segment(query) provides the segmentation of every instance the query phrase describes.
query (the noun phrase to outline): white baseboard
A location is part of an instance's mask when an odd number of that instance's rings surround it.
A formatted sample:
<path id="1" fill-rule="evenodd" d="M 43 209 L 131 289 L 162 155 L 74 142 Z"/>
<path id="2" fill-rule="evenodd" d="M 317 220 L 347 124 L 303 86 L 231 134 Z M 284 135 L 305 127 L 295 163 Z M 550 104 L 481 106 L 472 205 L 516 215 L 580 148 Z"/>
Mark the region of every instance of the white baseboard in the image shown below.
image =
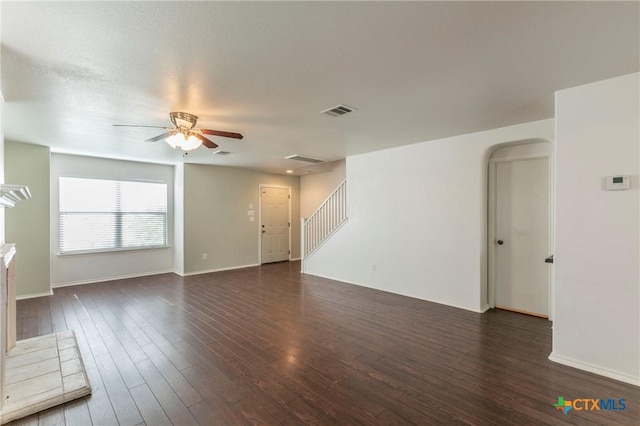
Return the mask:
<path id="1" fill-rule="evenodd" d="M 299 257 L 295 258 L 291 258 L 290 261 L 299 261 L 302 259 Z"/>
<path id="2" fill-rule="evenodd" d="M 327 276 L 323 275 L 306 272 L 302 272 L 302 273 L 332 280 L 348 284 L 376 290 L 383 291 L 389 293 L 434 303 L 465 310 L 477 313 L 484 313 L 489 308 L 488 306 L 478 307 L 474 307 L 458 304 L 443 301 L 434 299 L 428 299 L 407 294 L 396 292 L 392 292 L 388 290 L 378 288 L 358 283 L 346 281 L 345 280 Z"/>
<path id="3" fill-rule="evenodd" d="M 174 270 L 163 270 L 161 271 L 157 271 L 141 273 L 124 275 L 108 277 L 104 277 L 63 283 L 58 283 L 52 284 L 52 288 L 65 287 L 70 286 L 87 284 L 118 280 L 132 278 L 164 274 L 169 273 L 174 273 Z"/>
<path id="4" fill-rule="evenodd" d="M 636 386 L 640 386 L 640 376 L 632 376 L 621 372 L 606 368 L 600 367 L 595 365 L 559 355 L 552 353 L 548 357 L 551 361 L 596 374 Z"/>
<path id="5" fill-rule="evenodd" d="M 487 304 L 486 304 L 481 307 L 479 312 L 483 313 L 489 310 L 490 308 L 491 310 L 491 306 Z"/>
<path id="6" fill-rule="evenodd" d="M 232 270 L 241 269 L 252 267 L 261 266 L 259 265 L 261 264 L 257 263 L 256 264 L 252 264 L 240 265 L 228 267 L 213 269 L 193 272 L 185 273 L 181 276 L 190 276 L 210 273 L 217 272 Z"/>
<path id="7" fill-rule="evenodd" d="M 16 300 L 22 300 L 35 298 L 49 296 L 53 295 L 53 291 L 49 290 L 48 292 L 34 293 L 24 295 L 20 295 L 16 296 Z"/>
<path id="8" fill-rule="evenodd" d="M 169 273 L 173 273 L 182 277 L 217 272 L 260 266 L 259 262 L 253 264 L 239 265 L 228 267 L 198 271 L 186 273 L 177 269 L 157 271 L 144 273 L 107 277 L 69 282 L 52 284 L 52 288 L 64 287 L 69 286 L 88 284 L 102 282 L 132 278 L 164 274 Z M 32 296 L 36 298 L 40 296 Z"/>
<path id="9" fill-rule="evenodd" d="M 425 299 L 419 298 L 419 299 L 447 306 L 482 314 L 486 312 L 489 308 L 485 309 L 485 307 L 476 307 L 448 302 L 440 300 L 432 299 Z M 414 296 L 406 295 L 404 296 L 410 297 L 417 298 Z"/>

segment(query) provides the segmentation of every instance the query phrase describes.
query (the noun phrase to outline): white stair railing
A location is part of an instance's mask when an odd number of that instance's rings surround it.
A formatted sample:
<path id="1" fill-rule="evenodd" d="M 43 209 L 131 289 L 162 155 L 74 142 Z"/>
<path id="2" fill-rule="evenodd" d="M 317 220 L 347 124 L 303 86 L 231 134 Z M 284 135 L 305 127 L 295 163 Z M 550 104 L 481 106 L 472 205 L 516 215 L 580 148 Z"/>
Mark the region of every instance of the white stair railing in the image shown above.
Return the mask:
<path id="1" fill-rule="evenodd" d="M 304 259 L 309 256 L 322 245 L 324 241 L 344 223 L 347 219 L 346 190 L 346 180 L 344 180 L 329 196 L 308 219 L 301 219 L 301 245 L 303 272 L 304 270 Z"/>

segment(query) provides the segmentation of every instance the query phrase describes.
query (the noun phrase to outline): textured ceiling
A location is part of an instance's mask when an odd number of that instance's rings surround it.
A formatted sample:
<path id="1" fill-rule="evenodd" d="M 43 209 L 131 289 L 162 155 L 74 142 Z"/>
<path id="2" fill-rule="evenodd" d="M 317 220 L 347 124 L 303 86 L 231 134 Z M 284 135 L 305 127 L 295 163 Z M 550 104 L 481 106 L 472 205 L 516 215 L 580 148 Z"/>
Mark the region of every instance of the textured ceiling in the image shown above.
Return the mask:
<path id="1" fill-rule="evenodd" d="M 1 2 L 2 92 L 5 98 L 5 138 L 50 146 L 56 151 L 159 162 L 192 162 L 255 168 L 279 173 L 305 164 L 282 159 L 294 153 L 333 161 L 348 155 L 553 117 L 553 91 L 638 71 L 640 3 L 631 2 L 203 2 Z M 201 147 L 185 158 L 162 142 L 146 143 L 142 141 L 161 132 L 157 129 L 113 128 L 112 123 L 169 126 L 169 111 L 185 111 L 199 116 L 201 127 L 244 133 L 244 141 L 214 138 L 223 150 L 233 152 L 228 156 L 215 156 Z M 338 118 L 321 115 L 320 111 L 341 103 L 357 108 L 357 112 Z"/>

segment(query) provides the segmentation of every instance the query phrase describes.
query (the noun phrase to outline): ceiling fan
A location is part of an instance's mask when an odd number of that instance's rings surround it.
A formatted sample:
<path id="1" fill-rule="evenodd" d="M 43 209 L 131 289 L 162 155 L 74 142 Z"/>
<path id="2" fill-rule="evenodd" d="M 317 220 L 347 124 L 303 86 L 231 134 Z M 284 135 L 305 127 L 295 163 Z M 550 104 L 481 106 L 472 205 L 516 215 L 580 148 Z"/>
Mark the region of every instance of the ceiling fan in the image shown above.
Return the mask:
<path id="1" fill-rule="evenodd" d="M 180 148 L 185 151 L 189 151 L 198 148 L 201 144 L 208 148 L 217 148 L 218 145 L 202 135 L 209 135 L 225 137 L 237 139 L 242 139 L 243 135 L 236 133 L 216 130 L 195 128 L 198 118 L 197 116 L 184 112 L 171 112 L 169 116 L 174 127 L 151 126 L 143 125 L 133 125 L 115 124 L 112 126 L 121 127 L 134 127 L 157 128 L 171 130 L 167 132 L 146 140 L 148 142 L 155 142 L 163 139 L 173 148 Z"/>

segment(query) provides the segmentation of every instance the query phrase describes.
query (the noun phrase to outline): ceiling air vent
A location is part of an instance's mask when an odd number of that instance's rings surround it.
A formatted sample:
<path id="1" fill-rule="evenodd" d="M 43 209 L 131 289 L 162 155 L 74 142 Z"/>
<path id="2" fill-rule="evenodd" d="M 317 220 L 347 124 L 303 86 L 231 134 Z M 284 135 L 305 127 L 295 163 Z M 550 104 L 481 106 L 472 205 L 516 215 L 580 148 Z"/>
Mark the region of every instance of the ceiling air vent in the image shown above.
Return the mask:
<path id="1" fill-rule="evenodd" d="M 216 155 L 225 156 L 231 154 L 231 152 L 221 150 L 217 150 L 212 153 L 212 155 Z"/>
<path id="2" fill-rule="evenodd" d="M 351 112 L 355 111 L 355 109 L 350 107 L 343 104 L 330 108 L 320 112 L 328 115 L 335 117 L 341 116 Z"/>
<path id="3" fill-rule="evenodd" d="M 295 154 L 285 157 L 285 159 L 300 161 L 311 163 L 321 163 L 324 161 L 322 160 L 316 159 L 305 156 Z"/>

